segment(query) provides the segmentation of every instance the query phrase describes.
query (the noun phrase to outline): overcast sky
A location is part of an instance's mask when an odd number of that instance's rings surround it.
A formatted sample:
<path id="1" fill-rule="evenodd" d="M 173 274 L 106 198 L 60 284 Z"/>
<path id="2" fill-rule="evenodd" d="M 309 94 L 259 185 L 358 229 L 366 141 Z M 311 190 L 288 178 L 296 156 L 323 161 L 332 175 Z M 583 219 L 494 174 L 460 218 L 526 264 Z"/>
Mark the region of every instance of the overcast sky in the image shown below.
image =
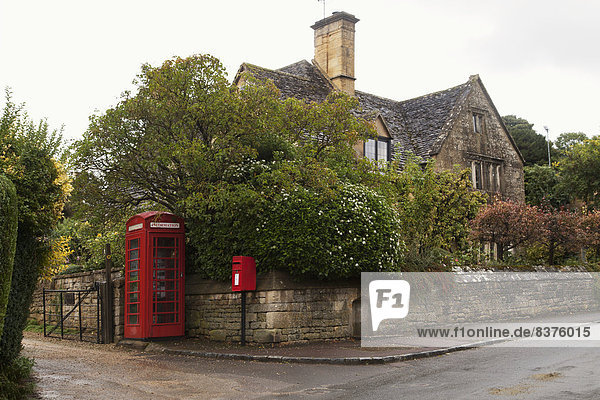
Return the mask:
<path id="1" fill-rule="evenodd" d="M 32 119 L 47 118 L 51 127 L 65 126 L 65 137 L 79 139 L 87 127 L 89 116 L 116 104 L 122 91 L 132 88 L 131 83 L 143 63 L 158 65 L 167 58 L 205 53 L 218 57 L 227 68 L 230 81 L 243 61 L 274 69 L 305 59 L 313 59 L 313 30 L 309 27 L 323 16 L 323 3 L 316 0 L 211 0 L 156 0 L 0 0 L 0 87 L 12 87 L 15 102 L 25 102 Z M 545 134 L 544 125 L 549 126 L 551 139 L 566 131 L 582 131 L 590 136 L 600 134 L 600 0 L 495 0 L 326 0 L 326 15 L 334 11 L 347 11 L 360 19 L 356 26 L 356 89 L 397 100 L 404 100 L 464 83 L 471 74 L 479 74 L 501 115 L 514 114 L 530 121 L 538 132 Z"/>

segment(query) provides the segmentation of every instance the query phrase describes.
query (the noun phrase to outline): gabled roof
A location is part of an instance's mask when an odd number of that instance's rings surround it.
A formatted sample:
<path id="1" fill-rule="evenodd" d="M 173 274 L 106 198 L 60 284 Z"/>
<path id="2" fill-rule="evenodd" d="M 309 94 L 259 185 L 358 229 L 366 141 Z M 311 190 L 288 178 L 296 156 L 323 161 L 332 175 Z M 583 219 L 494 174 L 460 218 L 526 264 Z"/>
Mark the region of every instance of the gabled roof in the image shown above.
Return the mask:
<path id="1" fill-rule="evenodd" d="M 260 80 L 271 80 L 280 91 L 283 98 L 295 98 L 318 102 L 324 101 L 330 92 L 334 90 L 333 86 L 325 76 L 313 65 L 304 60 L 276 70 L 272 70 L 246 63 L 242 64 L 234 80 L 235 85 L 240 78 L 242 73 L 246 72 Z"/>
<path id="2" fill-rule="evenodd" d="M 403 101 L 395 101 L 356 90 L 356 96 L 362 109 L 358 114 L 369 120 L 381 115 L 392 136 L 394 145 L 399 144 L 400 150 L 395 155 L 402 163 L 409 152 L 426 160 L 438 153 L 455 120 L 462 108 L 474 82 L 473 76 L 468 82 L 449 89 Z M 291 97 L 319 102 L 323 101 L 334 88 L 330 81 L 317 66 L 304 60 L 276 70 L 272 70 L 244 63 L 234 81 L 236 84 L 243 72 L 249 73 L 259 80 L 271 80 L 281 92 L 282 97 L 287 98 Z"/>

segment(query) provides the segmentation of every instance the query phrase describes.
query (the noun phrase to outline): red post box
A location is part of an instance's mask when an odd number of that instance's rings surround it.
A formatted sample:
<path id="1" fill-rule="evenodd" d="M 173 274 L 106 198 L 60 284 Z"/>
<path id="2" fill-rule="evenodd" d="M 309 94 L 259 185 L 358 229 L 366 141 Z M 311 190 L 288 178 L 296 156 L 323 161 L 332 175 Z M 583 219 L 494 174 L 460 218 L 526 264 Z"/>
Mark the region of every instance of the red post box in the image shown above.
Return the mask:
<path id="1" fill-rule="evenodd" d="M 232 291 L 251 291 L 256 290 L 256 266 L 254 258 L 245 256 L 234 256 L 232 262 Z"/>
<path id="2" fill-rule="evenodd" d="M 132 216 L 126 223 L 125 291 L 125 338 L 135 338 L 142 339 L 162 337 L 183 336 L 185 327 L 184 314 L 185 233 L 184 220 L 170 213 L 151 211 Z"/>

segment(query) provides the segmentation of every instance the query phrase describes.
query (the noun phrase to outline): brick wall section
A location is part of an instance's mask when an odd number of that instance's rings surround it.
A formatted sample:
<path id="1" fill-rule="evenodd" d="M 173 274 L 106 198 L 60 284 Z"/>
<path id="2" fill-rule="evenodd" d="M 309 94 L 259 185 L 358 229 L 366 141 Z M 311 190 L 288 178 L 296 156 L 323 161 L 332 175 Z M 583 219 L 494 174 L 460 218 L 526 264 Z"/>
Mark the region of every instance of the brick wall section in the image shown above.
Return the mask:
<path id="1" fill-rule="evenodd" d="M 247 293 L 247 315 L 246 340 L 250 343 L 306 342 L 312 340 L 337 339 L 350 337 L 358 331 L 356 318 L 353 318 L 353 302 L 360 298 L 360 284 L 359 280 L 332 283 L 318 282 L 295 282 L 286 274 L 279 272 L 272 272 L 258 278 L 257 291 Z M 241 306 L 241 293 L 232 293 L 230 284 L 199 279 L 194 276 L 188 276 L 186 284 L 186 331 L 189 336 L 204 337 L 218 341 L 240 341 Z"/>
<path id="2" fill-rule="evenodd" d="M 43 289 L 49 289 L 80 290 L 94 287 L 95 283 L 104 281 L 104 270 L 91 271 L 57 276 L 50 281 L 41 281 L 38 286 L 35 292 L 30 310 L 30 318 L 35 320 L 42 324 L 43 322 Z M 114 299 L 114 312 L 115 340 L 122 339 L 124 332 L 124 278 L 121 271 L 113 271 L 112 275 Z M 94 312 L 92 308 L 88 307 L 83 307 L 84 311 Z M 87 317 L 95 318 L 95 314 Z"/>

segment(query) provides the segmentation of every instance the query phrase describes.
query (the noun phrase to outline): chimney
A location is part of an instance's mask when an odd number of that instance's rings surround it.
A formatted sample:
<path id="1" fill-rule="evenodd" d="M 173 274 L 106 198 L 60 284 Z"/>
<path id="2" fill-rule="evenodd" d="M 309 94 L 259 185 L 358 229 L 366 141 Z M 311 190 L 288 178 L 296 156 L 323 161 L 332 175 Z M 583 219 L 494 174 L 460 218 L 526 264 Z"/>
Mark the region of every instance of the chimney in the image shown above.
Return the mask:
<path id="1" fill-rule="evenodd" d="M 314 59 L 317 64 L 328 76 L 336 88 L 351 95 L 355 95 L 354 56 L 355 48 L 354 50 L 355 23 L 360 21 L 354 16 L 345 12 L 334 12 L 332 16 L 328 17 L 317 22 L 311 27 L 314 31 L 315 55 Z"/>

